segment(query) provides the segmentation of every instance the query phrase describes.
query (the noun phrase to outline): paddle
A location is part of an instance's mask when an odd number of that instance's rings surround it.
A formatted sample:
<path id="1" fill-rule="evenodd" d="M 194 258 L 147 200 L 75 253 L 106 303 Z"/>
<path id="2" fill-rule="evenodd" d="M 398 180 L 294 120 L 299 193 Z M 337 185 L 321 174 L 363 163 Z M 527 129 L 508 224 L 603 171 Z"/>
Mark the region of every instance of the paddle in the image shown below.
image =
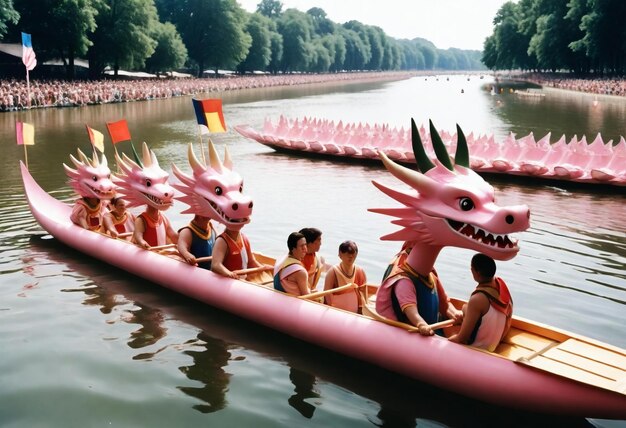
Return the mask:
<path id="1" fill-rule="evenodd" d="M 165 249 L 173 248 L 176 247 L 176 244 L 175 244 L 171 243 L 173 244 L 168 244 L 157 246 L 148 247 L 147 249 L 151 251 L 159 251 Z"/>
<path id="2" fill-rule="evenodd" d="M 314 299 L 349 289 L 358 287 L 360 287 L 353 283 L 335 288 L 311 293 L 305 295 L 297 296 L 300 299 Z"/>
<path id="3" fill-rule="evenodd" d="M 117 238 L 125 238 L 133 235 L 133 232 L 124 232 L 126 233 L 121 233 L 117 235 Z"/>
<path id="4" fill-rule="evenodd" d="M 212 261 L 212 256 L 208 256 L 204 257 L 196 258 L 196 263 L 200 263 L 205 262 Z"/>
<path id="5" fill-rule="evenodd" d="M 272 266 L 261 266 L 259 267 L 251 268 L 236 270 L 232 272 L 236 274 L 237 275 L 243 275 L 251 273 L 266 271 L 272 270 L 275 268 Z"/>

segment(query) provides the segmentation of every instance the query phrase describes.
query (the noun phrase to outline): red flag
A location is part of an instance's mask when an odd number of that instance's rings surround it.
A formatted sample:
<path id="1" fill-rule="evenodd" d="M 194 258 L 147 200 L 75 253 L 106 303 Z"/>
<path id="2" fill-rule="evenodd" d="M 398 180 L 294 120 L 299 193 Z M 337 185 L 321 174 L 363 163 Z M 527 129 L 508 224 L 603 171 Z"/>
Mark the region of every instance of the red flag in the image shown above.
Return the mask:
<path id="1" fill-rule="evenodd" d="M 113 144 L 116 144 L 120 142 L 125 141 L 131 140 L 131 137 L 126 120 L 123 119 L 116 122 L 107 122 L 106 125 L 111 139 Z"/>

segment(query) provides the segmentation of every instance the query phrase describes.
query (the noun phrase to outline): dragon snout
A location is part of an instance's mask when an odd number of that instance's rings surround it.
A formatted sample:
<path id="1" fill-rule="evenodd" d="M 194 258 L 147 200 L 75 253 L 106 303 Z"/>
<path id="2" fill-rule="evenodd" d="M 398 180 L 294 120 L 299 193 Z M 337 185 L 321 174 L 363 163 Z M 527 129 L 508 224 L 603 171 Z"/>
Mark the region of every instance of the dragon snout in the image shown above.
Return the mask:
<path id="1" fill-rule="evenodd" d="M 508 227 L 518 231 L 526 230 L 530 225 L 529 218 L 530 220 L 530 212 L 529 208 L 526 205 L 506 207 L 498 214 L 499 219 L 498 220 L 504 227 Z"/>
<path id="2" fill-rule="evenodd" d="M 239 204 L 237 203 L 233 203 L 232 206 L 231 205 L 233 211 L 237 211 L 239 208 Z M 253 203 L 251 200 L 249 204 L 248 203 L 248 208 L 251 209 L 253 208 Z"/>

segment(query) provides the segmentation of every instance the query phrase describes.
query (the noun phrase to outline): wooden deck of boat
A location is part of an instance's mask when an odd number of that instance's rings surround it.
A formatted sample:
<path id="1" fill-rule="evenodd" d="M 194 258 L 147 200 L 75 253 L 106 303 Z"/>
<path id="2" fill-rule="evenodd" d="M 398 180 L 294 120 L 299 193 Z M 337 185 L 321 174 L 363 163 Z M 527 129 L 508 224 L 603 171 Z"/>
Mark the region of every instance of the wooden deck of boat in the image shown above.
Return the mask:
<path id="1" fill-rule="evenodd" d="M 620 393 L 626 395 L 626 351 L 588 339 L 569 336 L 559 331 L 521 321 L 514 320 L 512 328 L 495 351 L 498 355 L 533 368 L 571 379 L 580 382 Z"/>

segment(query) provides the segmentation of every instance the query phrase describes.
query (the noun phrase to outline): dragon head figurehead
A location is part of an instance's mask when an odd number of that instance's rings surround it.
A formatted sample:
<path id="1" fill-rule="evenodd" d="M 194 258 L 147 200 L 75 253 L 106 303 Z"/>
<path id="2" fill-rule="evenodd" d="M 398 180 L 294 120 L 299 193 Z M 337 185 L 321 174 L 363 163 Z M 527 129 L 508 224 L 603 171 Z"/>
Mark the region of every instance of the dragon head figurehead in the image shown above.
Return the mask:
<path id="1" fill-rule="evenodd" d="M 104 154 L 102 154 L 102 160 L 99 160 L 97 153 L 94 153 L 93 159 L 89 159 L 79 148 L 78 151 L 79 160 L 70 154 L 70 158 L 76 169 L 69 167 L 64 163 L 63 166 L 69 178 L 68 182 L 77 194 L 83 197 L 104 200 L 110 199 L 115 196 L 115 187 L 111 179 L 111 172 L 107 164 L 107 160 Z"/>
<path id="2" fill-rule="evenodd" d="M 416 126 L 412 119 L 412 135 L 413 149 L 420 172 L 395 164 L 382 152 L 378 154 L 389 172 L 412 188 L 409 192 L 395 190 L 375 181 L 372 183 L 380 190 L 403 205 L 405 207 L 372 209 L 370 211 L 397 217 L 391 222 L 401 227 L 401 229 L 380 239 L 387 240 L 411 241 L 420 247 L 422 253 L 430 251 L 435 256 L 430 258 L 433 263 L 440 249 L 446 246 L 460 247 L 483 253 L 497 260 L 510 260 L 520 251 L 516 240 L 508 234 L 524 231 L 529 227 L 530 212 L 527 206 L 499 206 L 495 203 L 494 188 L 469 168 L 469 156 L 466 139 L 461 129 L 457 124 L 457 147 L 453 164 L 439 135 L 430 121 L 431 139 L 437 158 L 433 164 L 426 154 Z M 421 266 L 427 271 L 429 266 Z"/>
<path id="3" fill-rule="evenodd" d="M 118 191 L 123 198 L 127 201 L 129 207 L 148 205 L 159 210 L 166 210 L 173 205 L 174 190 L 168 183 L 169 174 L 160 167 L 154 152 L 150 150 L 145 142 L 142 144 L 142 166 L 132 160 L 124 154 L 120 157 L 116 152 L 116 160 L 120 171 L 114 178 L 115 182 L 118 186 Z"/>
<path id="4" fill-rule="evenodd" d="M 243 194 L 243 180 L 239 174 L 232 170 L 232 163 L 227 148 L 225 151 L 223 164 L 220 159 L 213 144 L 209 140 L 208 149 L 210 162 L 208 166 L 196 158 L 191 143 L 188 149 L 188 159 L 193 172 L 192 176 L 183 173 L 176 165 L 172 166 L 174 175 L 180 180 L 181 184 L 174 184 L 175 188 L 184 194 L 178 199 L 190 206 L 184 212 L 207 217 L 226 226 L 227 229 L 238 230 L 250 222 L 250 217 L 252 213 L 253 203 L 250 197 Z"/>

